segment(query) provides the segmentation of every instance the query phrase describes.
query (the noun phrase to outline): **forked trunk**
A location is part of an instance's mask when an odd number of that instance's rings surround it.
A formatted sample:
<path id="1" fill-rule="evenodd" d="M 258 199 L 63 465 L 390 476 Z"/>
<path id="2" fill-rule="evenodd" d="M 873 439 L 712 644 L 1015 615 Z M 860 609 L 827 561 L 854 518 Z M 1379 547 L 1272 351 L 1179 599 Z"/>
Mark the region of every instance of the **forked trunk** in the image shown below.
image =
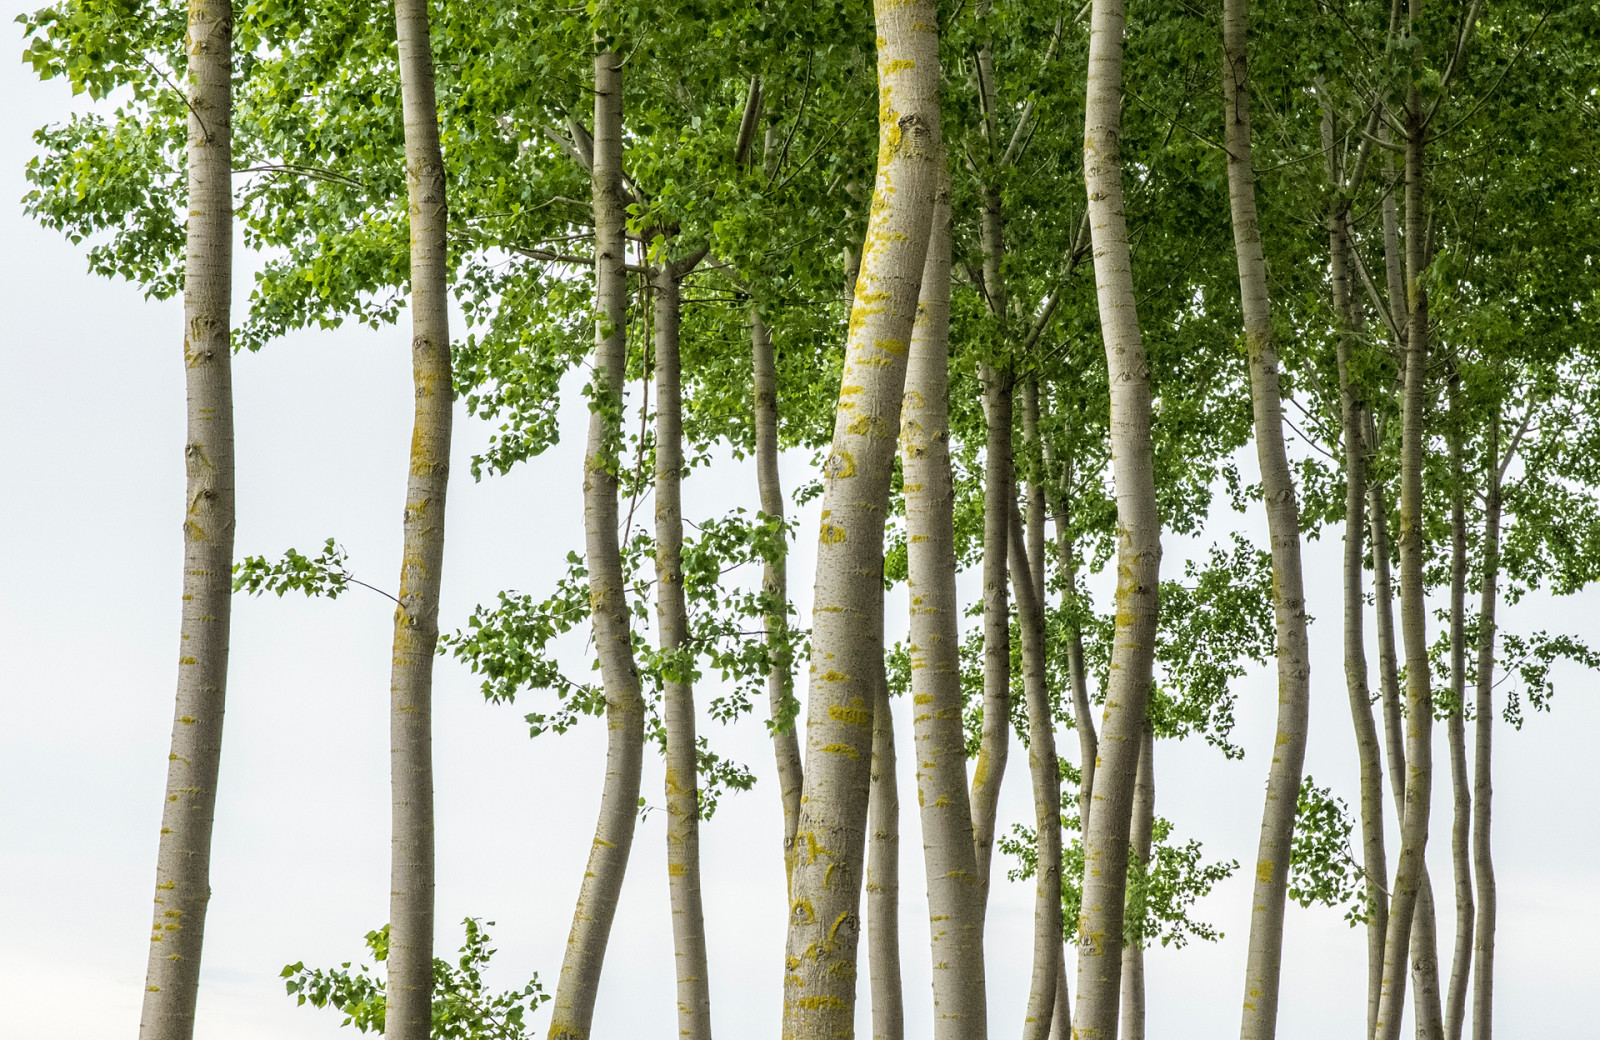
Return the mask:
<path id="1" fill-rule="evenodd" d="M 942 168 L 907 371 L 902 414 L 901 444 L 908 548 L 909 648 L 918 803 L 922 828 L 931 941 L 934 1040 L 983 1040 L 987 1036 L 985 971 L 971 808 L 967 788 L 959 648 L 961 606 L 956 592 L 952 477 L 949 453 L 949 307 L 951 252 L 948 173 Z"/>
<path id="2" fill-rule="evenodd" d="M 580 889 L 553 1006 L 549 1040 L 588 1040 L 605 953 L 633 839 L 641 779 L 645 712 L 631 641 L 630 620 L 618 538 L 618 445 L 626 354 L 625 332 L 627 299 L 622 156 L 622 70 L 617 54 L 603 49 L 595 55 L 595 105 L 593 191 L 595 230 L 596 326 L 593 395 L 584 468 L 586 563 L 589 573 L 592 629 L 606 698 L 607 760 L 599 817 Z"/>
<path id="3" fill-rule="evenodd" d="M 1078 928 L 1078 1005 L 1072 1020 L 1078 1040 L 1111 1040 L 1115 1035 L 1119 1000 L 1128 842 L 1135 777 L 1152 674 L 1158 603 L 1160 525 L 1154 485 L 1149 367 L 1140 336 L 1124 207 L 1119 145 L 1125 0 L 1092 0 L 1085 115 L 1085 175 L 1092 232 L 1099 316 L 1107 357 L 1110 398 L 1109 435 L 1118 517 L 1117 606 L 1110 674 L 1088 830 L 1084 839 L 1086 865 L 1082 907 Z"/>
<path id="4" fill-rule="evenodd" d="M 140 1040 L 188 1040 L 193 1034 L 206 913 L 210 895 L 210 855 L 224 714 L 231 615 L 233 546 L 235 530 L 235 481 L 230 329 L 232 272 L 231 63 L 233 17 L 229 0 L 190 0 L 188 8 L 188 217 L 184 295 L 184 358 L 187 396 L 185 521 L 179 668 L 156 873 L 153 922 L 140 1027 Z"/>
<path id="5" fill-rule="evenodd" d="M 1223 0 L 1224 61 L 1222 85 L 1230 205 L 1239 278 L 1259 466 L 1271 544 L 1278 681 L 1277 721 L 1258 845 L 1240 1035 L 1242 1040 L 1272 1040 L 1276 1035 L 1287 883 L 1309 717 L 1309 661 L 1297 501 L 1283 436 L 1278 352 L 1273 332 L 1252 165 L 1247 32 L 1248 0 Z"/>
<path id="6" fill-rule="evenodd" d="M 795 716 L 797 708 L 793 690 L 793 652 L 787 614 L 786 540 L 778 556 L 763 562 L 763 594 L 767 599 L 766 640 L 771 662 L 768 678 L 769 712 L 773 722 L 783 721 L 772 733 L 784 819 L 784 853 L 786 880 L 792 875 L 795 831 L 799 815 L 803 772 Z M 753 403 L 757 477 L 761 512 L 780 522 L 786 510 L 779 469 L 778 422 L 775 355 L 770 332 L 753 306 L 750 313 L 753 363 Z"/>
<path id="7" fill-rule="evenodd" d="M 797 832 L 787 940 L 783 1037 L 787 1040 L 830 1040 L 853 1033 L 862 877 L 870 774 L 876 676 L 883 657 L 883 536 L 909 349 L 943 155 L 940 134 L 937 10 L 932 0 L 877 0 L 880 159 L 851 319 L 831 450 L 825 465 L 815 590 L 804 792 Z"/>
<path id="8" fill-rule="evenodd" d="M 433 663 L 436 651 L 453 400 L 447 285 L 448 272 L 446 183 L 440 145 L 427 5 L 423 0 L 396 0 L 396 10 L 407 169 L 415 420 L 410 455 L 399 600 L 395 618 L 391 688 L 392 852 L 386 1034 L 399 1040 L 427 1040 L 432 1030 L 434 851 L 431 703 Z"/>
<path id="9" fill-rule="evenodd" d="M 701 889 L 698 775 L 692 651 L 688 646 L 688 613 L 682 574 L 683 518 L 681 500 L 682 455 L 681 368 L 679 344 L 682 265 L 665 259 L 655 273 L 655 365 L 657 400 L 655 491 L 657 606 L 660 648 L 670 662 L 663 683 L 663 708 L 666 743 L 665 791 L 667 866 L 672 919 L 679 1037 L 710 1040 L 711 1030 L 707 953 Z"/>

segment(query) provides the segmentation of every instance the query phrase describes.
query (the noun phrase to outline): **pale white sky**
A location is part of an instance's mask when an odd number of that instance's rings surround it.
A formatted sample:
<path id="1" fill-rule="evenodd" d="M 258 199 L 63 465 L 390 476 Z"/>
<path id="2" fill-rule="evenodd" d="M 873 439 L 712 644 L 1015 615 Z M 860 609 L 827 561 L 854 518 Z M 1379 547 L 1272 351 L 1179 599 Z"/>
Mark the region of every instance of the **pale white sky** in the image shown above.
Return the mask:
<path id="1" fill-rule="evenodd" d="M 0 575 L 0 910 L 0 994 L 8 1037 L 89 1040 L 134 1033 L 138 1016 L 175 669 L 181 542 L 183 407 L 179 304 L 147 304 L 133 287 L 87 276 L 81 251 L 23 217 L 18 205 L 33 128 L 68 112 L 66 88 L 37 82 L 15 60 L 0 61 L 0 236 L 1 388 L 0 443 L 8 445 Z M 198 1036 L 211 1040 L 334 1037 L 339 1016 L 293 1005 L 277 976 L 287 961 L 330 966 L 362 954 L 361 935 L 386 920 L 388 847 L 387 707 L 390 607 L 359 588 L 336 602 L 238 599 Z M 452 952 L 467 914 L 497 921 L 494 981 L 509 988 L 536 970 L 553 990 L 598 801 L 604 742 L 600 725 L 529 741 L 521 707 L 488 707 L 463 667 L 441 659 L 436 678 L 439 951 Z M 300 334 L 236 361 L 240 554 L 312 548 L 336 535 L 364 581 L 393 583 L 411 406 L 405 330 Z M 1593 677 L 1561 667 L 1555 713 L 1497 733 L 1495 846 L 1501 899 L 1496 1016 L 1503 1036 L 1557 1038 L 1591 1036 L 1600 841 L 1591 823 L 1600 777 L 1590 755 L 1600 718 Z M 765 734 L 757 719 L 711 735 L 761 776 L 755 791 L 727 799 L 703 833 L 714 1025 L 723 1038 L 777 1035 L 784 916 L 778 796 Z M 489 430 L 459 414 L 441 624 L 449 631 L 500 589 L 546 590 L 580 537 L 581 403 L 563 412 L 564 444 L 507 477 L 473 484 L 465 462 Z M 1274 676 L 1255 672 L 1242 682 L 1236 736 L 1248 757 L 1228 764 L 1211 748 L 1162 743 L 1157 756 L 1158 811 L 1206 843 L 1207 857 L 1253 862 L 1274 706 Z M 661 819 L 641 823 L 607 961 L 595 1037 L 668 1038 L 676 1033 Z M 1237 1033 L 1250 887 L 1239 877 L 1220 886 L 1197 912 L 1228 933 L 1223 943 L 1149 953 L 1150 1035 L 1220 1040 Z M 1280 1036 L 1321 1040 L 1358 1033 L 1365 1015 L 1363 938 L 1331 911 L 1290 909 Z M 1333 534 L 1306 547 L 1313 646 L 1313 724 L 1307 769 L 1355 803 L 1355 761 L 1339 648 L 1339 544 Z M 998 881 L 988 919 L 992 1036 L 1019 1032 L 1029 970 L 1032 886 Z M 902 942 L 909 1037 L 931 1032 L 919 823 L 910 797 L 902 814 Z M 685 488 L 686 511 L 704 517 L 756 501 L 751 467 L 733 463 L 698 472 Z M 1592 636 L 1597 594 L 1558 604 L 1533 596 L 1507 618 L 1514 629 L 1563 628 Z M 1431 854 L 1446 958 L 1450 936 L 1447 785 L 1440 781 Z M 1023 759 L 1014 758 L 1001 807 L 1001 826 L 1033 821 Z M 812 554 L 803 536 L 790 571 L 796 596 L 807 606 Z M 644 794 L 659 803 L 661 766 L 648 756 Z M 806 475 L 799 457 L 785 460 L 791 489 Z M 1192 546 L 1169 540 L 1168 574 Z M 910 756 L 901 754 L 901 791 L 913 790 Z M 908 745 L 909 720 L 896 705 L 901 747 Z M 893 599 L 890 624 L 903 625 L 904 599 Z M 1061 749 L 1075 760 L 1076 741 L 1063 731 Z M 1436 761 L 1447 770 L 1441 726 Z"/>

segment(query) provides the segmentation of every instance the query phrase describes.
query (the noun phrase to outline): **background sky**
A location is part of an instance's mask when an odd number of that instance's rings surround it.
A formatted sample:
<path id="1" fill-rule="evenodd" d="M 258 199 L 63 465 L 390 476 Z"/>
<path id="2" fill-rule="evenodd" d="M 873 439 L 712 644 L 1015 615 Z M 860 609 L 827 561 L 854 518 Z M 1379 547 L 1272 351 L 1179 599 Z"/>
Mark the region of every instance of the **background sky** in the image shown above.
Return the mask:
<path id="1" fill-rule="evenodd" d="M 66 87 L 38 82 L 12 56 L 0 65 L 0 315 L 0 445 L 5 445 L 0 521 L 0 991 L 8 1037 L 87 1040 L 134 1035 L 141 1001 L 178 637 L 184 422 L 180 303 L 147 303 L 136 288 L 86 275 L 83 252 L 21 213 L 31 130 L 70 111 Z M 278 975 L 287 962 L 331 967 L 364 954 L 362 935 L 386 920 L 389 837 L 387 692 L 391 605 L 355 588 L 337 602 L 238 598 L 197 1036 L 214 1040 L 335 1037 L 340 1015 L 295 1006 Z M 441 658 L 435 686 L 439 953 L 454 950 L 466 915 L 496 921 L 493 984 L 510 988 L 537 971 L 552 992 L 599 801 L 604 733 L 599 723 L 529 741 L 523 706 L 488 706 L 464 666 Z M 412 409 L 406 326 L 297 334 L 237 360 L 238 556 L 312 549 L 337 536 L 363 581 L 394 585 Z M 1600 724 L 1594 676 L 1560 665 L 1554 712 L 1496 732 L 1494 838 L 1500 897 L 1495 1017 L 1504 1037 L 1593 1037 L 1593 985 L 1600 976 L 1595 740 Z M 1246 865 L 1195 910 L 1226 933 L 1222 942 L 1148 953 L 1149 1035 L 1214 1040 L 1237 1035 L 1253 860 L 1275 710 L 1275 676 L 1259 669 L 1239 682 L 1238 763 L 1201 744 L 1157 746 L 1157 810 L 1216 857 Z M 708 722 L 702 730 L 761 777 L 753 792 L 729 797 L 701 832 L 715 1027 L 723 1038 L 778 1035 L 784 911 L 780 805 L 770 750 L 759 717 L 727 730 Z M 491 430 L 458 410 L 441 625 L 448 632 L 502 588 L 543 593 L 581 542 L 582 401 L 569 394 L 560 446 L 504 477 L 473 484 L 466 463 Z M 639 826 L 600 990 L 596 1038 L 676 1036 L 662 815 L 653 812 Z M 1312 1040 L 1359 1035 L 1365 1013 L 1364 937 L 1330 910 L 1289 908 L 1280 1036 Z M 1313 715 L 1306 769 L 1355 804 L 1357 771 L 1340 654 L 1339 538 L 1335 531 L 1305 547 L 1313 655 Z M 908 1037 L 931 1033 L 925 899 L 906 703 L 895 704 L 902 793 L 901 920 Z M 1007 883 L 999 852 L 987 934 L 992 1037 L 1019 1033 L 1031 959 L 1032 883 Z M 685 514 L 701 518 L 757 503 L 753 467 L 727 460 L 685 482 Z M 1555 628 L 1593 638 L 1600 593 L 1561 602 L 1535 595 L 1504 614 L 1513 631 Z M 1448 766 L 1439 726 L 1431 851 L 1444 960 L 1450 944 Z M 1033 819 L 1023 758 L 1014 756 L 1000 807 L 1001 830 Z M 791 561 L 791 592 L 806 610 L 814 555 L 802 536 Z M 1209 540 L 1242 528 L 1264 545 L 1264 521 L 1254 514 L 1218 516 Z M 1165 574 L 1206 544 L 1168 538 Z M 647 752 L 644 796 L 661 804 L 661 761 Z M 809 478 L 805 456 L 785 458 L 786 488 Z M 250 258 L 242 254 L 235 313 L 246 307 Z M 906 616 L 902 595 L 888 603 L 892 639 Z M 1062 730 L 1058 746 L 1076 762 L 1076 736 Z"/>

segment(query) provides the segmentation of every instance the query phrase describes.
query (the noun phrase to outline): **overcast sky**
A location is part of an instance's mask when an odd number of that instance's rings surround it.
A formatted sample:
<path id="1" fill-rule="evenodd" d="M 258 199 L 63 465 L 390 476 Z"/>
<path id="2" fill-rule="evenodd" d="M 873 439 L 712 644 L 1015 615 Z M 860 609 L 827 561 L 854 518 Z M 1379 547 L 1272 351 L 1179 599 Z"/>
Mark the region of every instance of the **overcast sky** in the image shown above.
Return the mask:
<path id="1" fill-rule="evenodd" d="M 33 129 L 70 111 L 66 87 L 39 83 L 14 58 L 21 45 L 8 27 L 11 58 L 0 62 L 0 312 L 6 317 L 0 345 L 0 444 L 8 445 L 0 528 L 0 907 L 0 997 L 8 1036 L 89 1040 L 133 1035 L 139 1014 L 174 684 L 179 612 L 184 418 L 180 304 L 145 302 L 135 287 L 86 275 L 83 251 L 25 218 L 19 205 Z M 334 1037 L 341 1016 L 294 1006 L 278 974 L 287 962 L 329 966 L 362 956 L 362 935 L 387 919 L 389 602 L 357 588 L 337 601 L 237 599 L 198 1034 L 208 1040 Z M 496 920 L 494 983 L 510 988 L 536 972 L 553 991 L 604 773 L 602 726 L 528 740 L 524 706 L 487 706 L 464 667 L 441 658 L 435 686 L 439 952 L 454 950 L 466 915 Z M 395 583 L 411 411 L 407 330 L 362 328 L 296 335 L 236 361 L 239 555 L 308 549 L 337 536 L 359 578 L 384 587 Z M 1593 677 L 1561 665 L 1554 712 L 1496 732 L 1495 845 L 1500 897 L 1496 1015 L 1503 1037 L 1592 1037 L 1595 980 L 1600 977 L 1600 840 L 1593 825 L 1600 778 L 1592 753 L 1600 721 Z M 1148 954 L 1149 1035 L 1214 1040 L 1237 1035 L 1254 850 L 1273 724 L 1275 677 L 1257 671 L 1241 681 L 1236 738 L 1248 755 L 1230 764 L 1210 747 L 1163 742 L 1156 753 L 1157 809 L 1213 858 L 1237 858 L 1246 868 L 1196 908 L 1226 939 Z M 702 730 L 760 776 L 753 792 L 728 798 L 702 833 L 714 1025 L 721 1037 L 777 1036 L 784 922 L 781 814 L 770 751 L 759 719 Z M 500 589 L 548 590 L 581 538 L 581 441 L 586 412 L 580 402 L 562 412 L 562 445 L 505 477 L 473 484 L 465 460 L 485 444 L 490 428 L 458 412 L 441 622 L 447 632 Z M 676 1036 L 662 817 L 641 822 L 606 962 L 594 1032 L 597 1039 Z M 1333 911 L 1289 909 L 1280 1036 L 1318 1040 L 1358 1036 L 1365 1013 L 1364 939 Z M 1313 660 L 1313 715 L 1306 769 L 1355 804 L 1355 754 L 1340 658 L 1338 534 L 1307 544 Z M 992 1037 L 1019 1034 L 1031 957 L 1032 884 L 1008 883 L 998 852 L 988 938 Z M 902 811 L 902 937 L 908 1037 L 929 1036 L 931 1007 L 920 833 L 913 797 Z M 757 503 L 752 467 L 734 462 L 696 471 L 685 487 L 685 514 L 701 518 Z M 1513 631 L 1558 628 L 1593 638 L 1600 594 L 1557 603 L 1535 595 L 1506 614 Z M 1451 942 L 1446 758 L 1439 726 L 1432 862 L 1444 958 Z M 1023 758 L 1014 757 L 1001 802 L 1001 829 L 1033 820 Z M 802 536 L 790 568 L 792 593 L 807 608 L 813 554 Z M 1265 544 L 1262 520 L 1218 516 L 1214 539 L 1239 526 Z M 644 794 L 661 803 L 662 766 L 647 752 Z M 1204 545 L 1168 539 L 1166 574 Z M 785 459 L 788 488 L 807 478 L 805 457 Z M 241 255 L 236 311 L 245 307 L 250 259 Z M 901 792 L 914 791 L 911 755 L 901 753 Z M 895 705 L 900 747 L 909 746 L 909 713 Z M 890 626 L 903 628 L 904 598 L 891 599 Z M 1063 730 L 1059 746 L 1075 762 L 1077 741 Z"/>

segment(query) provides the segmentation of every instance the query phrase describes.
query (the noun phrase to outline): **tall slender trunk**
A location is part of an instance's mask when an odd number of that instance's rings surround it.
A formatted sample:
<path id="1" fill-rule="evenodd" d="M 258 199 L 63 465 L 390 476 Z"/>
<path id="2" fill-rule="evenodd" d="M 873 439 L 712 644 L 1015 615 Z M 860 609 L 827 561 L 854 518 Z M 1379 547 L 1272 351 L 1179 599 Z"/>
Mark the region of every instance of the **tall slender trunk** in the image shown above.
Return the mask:
<path id="1" fill-rule="evenodd" d="M 1276 1033 L 1288 872 L 1309 719 L 1309 661 L 1297 501 L 1283 438 L 1279 362 L 1274 336 L 1252 169 L 1247 30 L 1249 0 L 1223 0 L 1224 63 L 1222 83 L 1229 192 L 1254 413 L 1254 430 L 1271 543 L 1278 685 L 1277 722 L 1258 845 L 1240 1035 L 1243 1040 L 1272 1040 Z"/>
<path id="2" fill-rule="evenodd" d="M 869 965 L 873 1040 L 904 1040 L 903 992 L 900 967 L 898 913 L 899 802 L 896 775 L 895 743 L 886 676 L 880 656 L 873 712 L 873 736 L 868 820 L 869 842 L 866 888 L 868 907 Z"/>
<path id="3" fill-rule="evenodd" d="M 928 895 L 934 1008 L 933 1040 L 983 1040 L 987 1035 L 985 969 L 972 814 L 967 787 L 959 649 L 961 605 L 957 596 L 953 524 L 954 497 L 949 454 L 949 308 L 951 251 L 948 171 L 942 167 L 905 385 L 901 441 L 908 548 L 908 583 L 911 600 L 908 638 L 919 807 Z"/>
<path id="4" fill-rule="evenodd" d="M 1073 1020 L 1078 1040 L 1109 1040 L 1115 1035 L 1119 994 L 1128 842 L 1134 781 L 1152 674 L 1158 603 L 1160 527 L 1154 480 L 1149 369 L 1140 334 L 1124 208 L 1119 144 L 1125 0 L 1092 0 L 1085 115 L 1085 175 L 1092 231 L 1099 314 L 1107 358 L 1110 402 L 1109 434 L 1118 516 L 1117 608 L 1111 666 L 1088 831 L 1084 839 L 1086 873 L 1078 933 L 1078 1004 Z"/>
<path id="5" fill-rule="evenodd" d="M 1375 612 L 1378 630 L 1380 695 L 1384 725 L 1385 752 L 1390 763 L 1389 778 L 1398 818 L 1403 819 L 1406 774 L 1403 716 L 1401 706 L 1396 637 L 1394 625 L 1394 599 L 1391 575 L 1391 555 L 1388 531 L 1388 506 L 1384 486 L 1378 482 L 1368 488 L 1370 530 L 1373 542 Z"/>
<path id="6" fill-rule="evenodd" d="M 230 327 L 232 274 L 231 99 L 232 9 L 228 0 L 190 0 L 188 10 L 188 216 L 184 297 L 184 357 L 187 397 L 185 520 L 179 668 L 156 872 L 153 922 L 140 1027 L 140 1040 L 188 1040 L 193 1034 L 206 913 L 210 895 L 210 855 L 224 716 L 231 615 L 231 573 L 235 528 L 235 482 Z"/>
<path id="7" fill-rule="evenodd" d="M 1024 549 L 1025 537 L 1019 512 L 1013 503 L 1010 558 L 1012 585 L 1016 592 L 1022 647 L 1023 678 L 1029 725 L 1029 762 L 1035 808 L 1037 849 L 1032 973 L 1023 1031 L 1024 1040 L 1047 1040 L 1050 1031 L 1062 954 L 1062 942 L 1060 774 L 1046 672 L 1045 626 L 1040 588 L 1034 580 L 1032 562 Z"/>
<path id="8" fill-rule="evenodd" d="M 1372 711 L 1364 636 L 1364 535 L 1367 447 L 1363 426 L 1364 405 L 1350 369 L 1357 329 L 1350 291 L 1347 258 L 1348 241 L 1343 202 L 1336 200 L 1329 219 L 1330 263 L 1335 315 L 1340 324 L 1336 343 L 1346 486 L 1343 574 L 1344 596 L 1344 664 L 1348 697 L 1359 762 L 1362 863 L 1369 914 L 1367 922 L 1368 972 L 1366 1037 L 1372 1034 L 1382 982 L 1383 948 L 1389 912 L 1386 888 L 1387 862 L 1384 838 L 1382 771 L 1379 740 Z M 1332 153 L 1332 120 L 1324 120 L 1324 144 Z"/>
<path id="9" fill-rule="evenodd" d="M 803 773 L 795 716 L 796 708 L 793 689 L 793 652 L 787 614 L 786 542 L 781 554 L 763 562 L 763 593 L 769 604 L 765 619 L 767 647 L 771 662 L 768 678 L 769 712 L 775 724 L 772 733 L 784 819 L 784 853 L 786 880 L 792 875 L 795 832 L 799 816 Z M 786 510 L 780 475 L 777 424 L 776 363 L 770 332 L 754 306 L 750 310 L 753 365 L 753 404 L 757 478 L 761 512 L 781 522 Z"/>
<path id="10" fill-rule="evenodd" d="M 807 753 L 787 937 L 783 1037 L 787 1040 L 824 1040 L 853 1033 L 859 916 L 876 679 L 882 656 L 882 544 L 909 347 L 942 165 L 937 14 L 933 0 L 878 0 L 876 7 L 880 109 L 878 170 L 852 314 L 831 450 L 826 461 L 814 599 L 811 678 L 807 709 Z"/>
<path id="11" fill-rule="evenodd" d="M 434 890 L 434 831 L 431 706 L 445 531 L 445 514 L 453 403 L 447 285 L 447 223 L 446 182 L 440 147 L 428 14 L 425 0 L 395 0 L 403 110 L 409 207 L 413 371 L 415 411 L 404 524 L 404 547 L 393 646 L 391 692 L 392 862 L 386 1022 L 388 1034 L 401 1040 L 424 1040 L 431 1035 Z"/>
<path id="12" fill-rule="evenodd" d="M 1138 869 L 1147 882 L 1153 835 L 1155 797 L 1155 783 L 1153 773 L 1153 729 L 1147 720 L 1144 727 L 1135 784 L 1130 845 L 1130 871 Z M 1141 935 L 1124 945 L 1120 1029 L 1120 1040 L 1144 1040 L 1146 1016 L 1145 984 L 1143 951 L 1145 937 Z M 1141 899 L 1138 906 L 1142 912 L 1145 901 Z M 1141 928 L 1145 914 L 1141 912 L 1139 916 Z"/>
<path id="13" fill-rule="evenodd" d="M 1451 844 L 1456 916 L 1455 939 L 1445 1007 L 1445 1040 L 1461 1040 L 1465 1017 L 1468 981 L 1473 947 L 1474 908 L 1470 856 L 1471 795 L 1465 749 L 1466 646 L 1465 613 L 1467 558 L 1462 418 L 1459 376 L 1452 377 L 1450 387 L 1449 447 L 1451 478 L 1452 572 L 1450 611 L 1450 673 L 1452 694 L 1447 727 L 1452 780 L 1453 812 Z"/>
<path id="14" fill-rule="evenodd" d="M 986 908 L 990 886 L 993 848 L 999 793 L 1009 754 L 1011 657 L 1009 591 L 1007 583 L 1007 560 L 1010 520 L 1015 485 L 1013 467 L 1013 382 L 1010 370 L 984 365 L 980 370 L 983 383 L 987 432 L 985 471 L 983 555 L 983 630 L 984 634 L 983 719 L 978 758 L 974 770 L 970 794 L 981 907 Z"/>
<path id="15" fill-rule="evenodd" d="M 1443 1040 L 1443 1023 L 1437 948 L 1438 943 L 1436 909 L 1430 874 L 1425 864 L 1420 876 L 1410 947 L 1411 970 L 1413 985 L 1413 1004 L 1417 1040 Z"/>
<path id="16" fill-rule="evenodd" d="M 596 326 L 593 393 L 584 470 L 586 550 L 594 644 L 599 660 L 606 701 L 607 759 L 598 820 L 578 898 L 553 1006 L 550 1040 L 588 1040 L 604 957 L 633 839 L 641 779 L 644 736 L 644 703 L 631 643 L 630 622 L 618 537 L 618 445 L 625 374 L 627 293 L 622 156 L 622 69 L 617 54 L 603 49 L 595 55 L 594 161 L 592 183 L 595 230 Z"/>
<path id="17" fill-rule="evenodd" d="M 711 1031 L 707 952 L 701 890 L 698 778 L 692 651 L 688 649 L 688 613 L 682 574 L 683 522 L 681 500 L 682 455 L 681 370 L 679 343 L 682 268 L 678 263 L 666 259 L 654 273 L 655 365 L 657 400 L 657 431 L 655 481 L 657 608 L 661 651 L 671 655 L 663 686 L 664 725 L 666 741 L 665 789 L 667 862 L 673 931 L 679 1037 L 709 1040 Z"/>
<path id="18" fill-rule="evenodd" d="M 1405 222 L 1406 282 L 1408 319 L 1402 411 L 1400 549 L 1401 571 L 1401 626 L 1406 656 L 1407 729 L 1405 807 L 1401 828 L 1401 846 L 1391 890 L 1391 911 L 1385 949 L 1385 975 L 1375 1036 L 1380 1040 L 1396 1040 L 1400 1029 L 1406 967 L 1429 829 L 1432 770 L 1431 741 L 1433 710 L 1427 640 L 1424 578 L 1422 462 L 1426 364 L 1428 349 L 1428 303 L 1423 277 L 1426 264 L 1424 198 L 1424 127 L 1422 103 L 1414 72 L 1406 103 Z M 1410 0 L 1410 19 L 1414 31 L 1421 17 L 1421 0 Z"/>
<path id="19" fill-rule="evenodd" d="M 1499 410 L 1490 416 L 1486 455 L 1485 517 L 1482 550 L 1482 581 L 1478 630 L 1475 720 L 1473 854 L 1477 891 L 1477 918 L 1475 923 L 1472 1025 L 1472 1040 L 1491 1040 L 1496 894 L 1490 837 L 1491 815 L 1491 748 L 1494 713 L 1493 678 L 1497 592 L 1500 565 L 1501 471 L 1499 428 Z"/>

